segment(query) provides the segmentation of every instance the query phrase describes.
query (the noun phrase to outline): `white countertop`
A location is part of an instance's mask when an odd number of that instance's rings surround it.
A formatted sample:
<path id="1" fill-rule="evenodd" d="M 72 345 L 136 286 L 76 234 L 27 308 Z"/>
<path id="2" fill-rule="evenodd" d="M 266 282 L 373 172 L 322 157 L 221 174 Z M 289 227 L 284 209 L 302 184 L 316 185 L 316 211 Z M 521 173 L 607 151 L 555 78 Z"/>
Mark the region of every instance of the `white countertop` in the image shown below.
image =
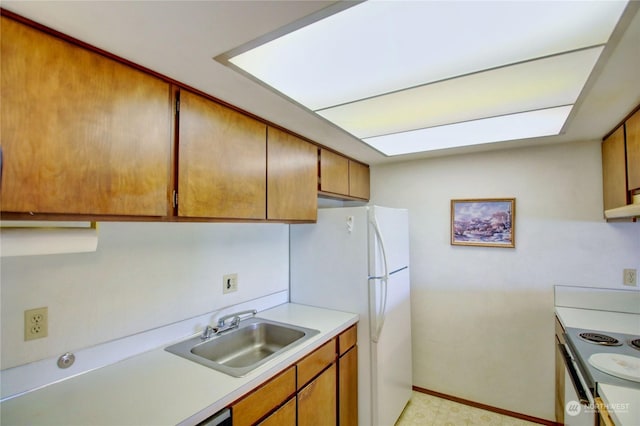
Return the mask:
<path id="1" fill-rule="evenodd" d="M 569 327 L 636 335 L 640 335 L 640 314 L 614 312 L 599 310 L 562 307 L 555 307 L 557 316 L 564 327 Z M 612 418 L 617 426 L 640 426 L 640 391 L 634 389 L 615 386 L 598 384 L 598 393 L 605 403 Z"/>
<path id="2" fill-rule="evenodd" d="M 235 378 L 172 354 L 164 350 L 171 342 L 153 350 L 116 363 L 60 382 L 6 401 L 0 404 L 0 424 L 5 425 L 158 425 L 195 424 L 220 410 L 236 399 L 300 358 L 316 349 L 323 342 L 357 322 L 358 314 L 348 313 L 293 304 L 286 304 L 258 313 L 258 317 L 320 330 L 319 334 L 268 362 L 242 378 Z"/>
<path id="3" fill-rule="evenodd" d="M 560 307 L 556 307 L 555 310 L 561 323 L 565 327 L 579 328 L 597 331 L 605 331 L 628 334 L 640 335 L 640 315 L 636 314 L 605 311 L 600 310 Z"/>
<path id="4" fill-rule="evenodd" d="M 635 426 L 640 425 L 640 390 L 625 388 L 606 384 L 604 385 L 598 385 L 599 389 L 600 395 L 612 419 L 616 425 L 624 425 Z"/>

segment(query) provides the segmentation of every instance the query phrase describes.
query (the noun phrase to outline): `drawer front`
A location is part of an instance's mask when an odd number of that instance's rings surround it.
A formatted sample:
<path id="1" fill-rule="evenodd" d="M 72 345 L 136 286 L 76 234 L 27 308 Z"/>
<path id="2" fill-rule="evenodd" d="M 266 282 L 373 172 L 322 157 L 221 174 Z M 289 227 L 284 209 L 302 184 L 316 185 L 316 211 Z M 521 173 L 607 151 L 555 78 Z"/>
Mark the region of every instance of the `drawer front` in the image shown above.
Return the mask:
<path id="1" fill-rule="evenodd" d="M 295 393 L 295 367 L 291 367 L 283 373 L 268 382 L 258 389 L 252 392 L 232 406 L 232 418 L 234 426 L 240 426 L 251 425 L 280 405 Z"/>
<path id="2" fill-rule="evenodd" d="M 338 340 L 339 355 L 341 356 L 345 353 L 352 347 L 356 344 L 357 340 L 357 325 L 354 325 L 339 335 Z"/>
<path id="3" fill-rule="evenodd" d="M 298 389 L 300 389 L 319 373 L 335 361 L 336 355 L 336 339 L 331 340 L 306 357 L 297 364 L 298 371 L 297 372 L 297 383 Z"/>

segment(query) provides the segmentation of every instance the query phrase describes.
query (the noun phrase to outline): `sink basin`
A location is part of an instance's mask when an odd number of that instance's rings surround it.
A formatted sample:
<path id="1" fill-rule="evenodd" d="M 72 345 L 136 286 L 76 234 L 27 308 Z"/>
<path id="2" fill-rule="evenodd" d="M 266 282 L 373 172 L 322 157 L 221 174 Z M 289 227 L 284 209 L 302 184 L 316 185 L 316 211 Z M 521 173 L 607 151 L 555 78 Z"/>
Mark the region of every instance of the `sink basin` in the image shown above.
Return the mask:
<path id="1" fill-rule="evenodd" d="M 292 325 L 259 318 L 252 318 L 241 322 L 238 328 L 203 341 L 199 335 L 165 348 L 166 351 L 235 377 L 241 377 L 283 352 L 301 343 L 320 332 L 316 330 Z"/>

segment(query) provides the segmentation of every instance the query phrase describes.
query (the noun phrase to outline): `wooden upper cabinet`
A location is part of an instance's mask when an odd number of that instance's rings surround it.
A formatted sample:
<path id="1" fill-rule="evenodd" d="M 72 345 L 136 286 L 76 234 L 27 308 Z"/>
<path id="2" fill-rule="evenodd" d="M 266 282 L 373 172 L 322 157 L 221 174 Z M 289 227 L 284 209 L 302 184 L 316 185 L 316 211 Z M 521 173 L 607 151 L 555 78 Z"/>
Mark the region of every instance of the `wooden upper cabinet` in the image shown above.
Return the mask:
<path id="1" fill-rule="evenodd" d="M 183 90 L 180 94 L 178 172 L 178 215 L 186 217 L 248 219 L 266 219 L 266 125 L 240 113 L 193 93 Z"/>
<path id="2" fill-rule="evenodd" d="M 1 84 L 2 102 L 0 125 L 2 130 L 3 170 L 1 198 L 2 211 L 65 214 L 166 216 L 170 213 L 172 133 L 173 117 L 168 83 L 130 67 L 24 25 L 6 17 L 1 17 Z"/>
<path id="3" fill-rule="evenodd" d="M 369 166 L 350 160 L 349 163 L 349 195 L 352 197 L 360 198 L 368 200 L 370 197 L 370 177 Z"/>
<path id="4" fill-rule="evenodd" d="M 273 220 L 289 220 L 316 221 L 317 215 L 317 147 L 292 135 L 269 126 L 267 141 L 267 218 Z"/>
<path id="5" fill-rule="evenodd" d="M 617 130 L 602 142 L 603 187 L 604 205 L 604 210 L 607 210 L 624 206 L 627 204 L 627 180 L 625 162 L 625 141 L 624 126 L 620 126 Z"/>
<path id="6" fill-rule="evenodd" d="M 349 195 L 349 160 L 345 157 L 327 150 L 321 148 L 320 153 L 320 191 L 345 195 Z"/>
<path id="7" fill-rule="evenodd" d="M 341 196 L 348 199 L 357 198 L 368 200 L 370 197 L 370 185 L 369 166 L 349 159 L 339 154 L 324 149 L 320 149 L 320 186 L 319 191 L 325 193 L 330 196 L 334 195 Z"/>
<path id="8" fill-rule="evenodd" d="M 626 139 L 627 161 L 627 172 L 628 188 L 630 191 L 640 189 L 640 110 L 638 110 L 625 122 L 626 130 Z"/>

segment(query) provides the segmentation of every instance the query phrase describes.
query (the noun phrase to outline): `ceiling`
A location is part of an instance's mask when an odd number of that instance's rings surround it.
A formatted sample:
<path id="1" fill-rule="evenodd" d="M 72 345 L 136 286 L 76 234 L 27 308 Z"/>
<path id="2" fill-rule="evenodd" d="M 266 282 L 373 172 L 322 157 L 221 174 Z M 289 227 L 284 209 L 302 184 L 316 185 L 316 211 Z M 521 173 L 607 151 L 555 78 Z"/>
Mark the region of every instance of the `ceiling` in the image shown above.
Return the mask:
<path id="1" fill-rule="evenodd" d="M 440 150 L 424 153 L 387 157 L 313 113 L 275 93 L 251 79 L 212 59 L 217 56 L 278 30 L 331 5 L 333 1 L 69 1 L 3 1 L 1 7 L 177 80 L 349 156 L 371 164 L 522 146 L 600 139 L 624 118 L 640 101 L 640 82 L 637 77 L 640 61 L 640 2 L 631 3 L 590 78 L 561 135 Z"/>

